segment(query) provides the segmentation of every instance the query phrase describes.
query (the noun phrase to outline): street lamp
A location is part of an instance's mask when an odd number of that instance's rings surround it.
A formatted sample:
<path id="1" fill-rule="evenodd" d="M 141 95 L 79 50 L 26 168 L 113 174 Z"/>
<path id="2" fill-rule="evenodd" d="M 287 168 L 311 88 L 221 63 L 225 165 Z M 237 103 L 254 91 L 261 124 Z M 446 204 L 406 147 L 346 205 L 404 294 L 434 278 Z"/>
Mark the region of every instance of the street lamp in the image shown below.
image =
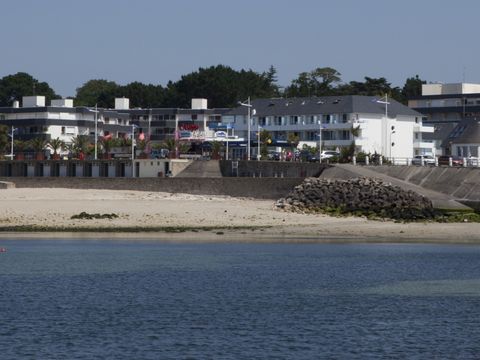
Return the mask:
<path id="1" fill-rule="evenodd" d="M 322 124 L 321 119 L 320 117 L 318 124 L 319 122 L 319 163 L 321 163 L 322 157 L 321 159 L 322 149 Z"/>
<path id="2" fill-rule="evenodd" d="M 260 149 L 261 131 L 262 128 L 258 125 L 258 142 L 257 147 L 258 145 L 257 152 L 257 160 L 259 161 L 261 158 Z"/>
<path id="3" fill-rule="evenodd" d="M 387 93 L 384 97 L 378 100 L 375 100 L 376 103 L 384 104 L 385 106 L 385 121 L 382 127 L 382 129 L 384 129 L 382 136 L 384 139 L 381 143 L 386 145 L 387 141 L 387 137 L 388 119 L 388 105 L 390 104 L 388 101 L 388 95 Z M 387 152 L 386 146 L 384 146 L 382 151 L 382 155 L 386 156 L 386 150 Z"/>
<path id="4" fill-rule="evenodd" d="M 13 125 L 12 124 L 10 134 L 7 135 L 11 137 L 11 150 L 10 157 L 12 161 L 14 157 L 14 132 L 18 130 L 18 129 L 13 127 Z"/>
<path id="5" fill-rule="evenodd" d="M 94 112 L 94 122 L 95 126 L 94 143 L 94 159 L 97 160 L 97 156 L 98 140 L 98 115 L 97 104 L 95 104 L 95 110 L 90 109 L 86 109 L 90 112 Z"/>
<path id="6" fill-rule="evenodd" d="M 247 107 L 248 112 L 246 113 L 248 114 L 247 117 L 247 160 L 250 160 L 250 136 L 251 116 L 251 110 L 252 106 L 250 101 L 250 97 L 249 96 L 246 103 L 240 102 L 237 103 L 240 104 L 238 105 Z"/>
<path id="7" fill-rule="evenodd" d="M 229 160 L 229 129 L 232 127 L 231 124 L 227 123 L 226 130 L 226 154 L 225 159 L 228 160 Z"/>
<path id="8" fill-rule="evenodd" d="M 138 126 L 134 124 L 132 124 L 132 130 L 131 153 L 132 164 L 133 166 L 134 154 L 134 150 L 135 140 L 134 136 L 135 132 L 135 128 L 138 128 Z"/>

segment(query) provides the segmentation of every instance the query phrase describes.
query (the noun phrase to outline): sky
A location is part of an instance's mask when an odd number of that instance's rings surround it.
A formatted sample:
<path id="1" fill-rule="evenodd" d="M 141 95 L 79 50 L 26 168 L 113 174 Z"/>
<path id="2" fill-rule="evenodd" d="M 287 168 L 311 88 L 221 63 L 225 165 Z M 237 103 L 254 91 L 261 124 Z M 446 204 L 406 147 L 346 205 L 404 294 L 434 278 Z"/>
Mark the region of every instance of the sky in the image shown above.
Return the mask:
<path id="1" fill-rule="evenodd" d="M 77 88 L 92 79 L 105 79 L 124 85 L 134 81 L 162 86 L 200 68 L 221 64 L 238 70 L 249 69 L 261 73 L 273 65 L 277 70 L 278 84 L 285 87 L 302 72 L 328 66 L 340 71 L 342 82 L 363 81 L 365 77 L 384 77 L 395 86 L 403 86 L 407 78 L 417 75 L 429 82 L 464 82 L 480 83 L 480 47 L 478 43 L 478 19 L 480 0 L 405 0 L 397 1 L 381 0 L 242 0 L 81 0 L 2 0 L 0 4 L 1 14 L 0 27 L 2 50 L 0 54 L 0 77 L 25 71 L 38 80 L 47 82 L 60 96 L 74 96 Z"/>

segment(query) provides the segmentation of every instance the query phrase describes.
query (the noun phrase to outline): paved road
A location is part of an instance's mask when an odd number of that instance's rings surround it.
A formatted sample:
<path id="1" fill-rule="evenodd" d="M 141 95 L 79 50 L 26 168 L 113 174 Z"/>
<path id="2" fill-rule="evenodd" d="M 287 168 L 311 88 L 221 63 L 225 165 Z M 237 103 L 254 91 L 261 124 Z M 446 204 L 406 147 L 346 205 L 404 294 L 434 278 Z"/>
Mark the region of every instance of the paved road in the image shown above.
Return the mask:
<path id="1" fill-rule="evenodd" d="M 336 164 L 331 168 L 326 169 L 322 174 L 321 177 L 328 178 L 341 178 L 366 177 L 377 178 L 397 186 L 405 190 L 411 190 L 428 198 L 432 201 L 434 207 L 442 209 L 470 209 L 470 208 L 460 203 L 450 196 L 442 193 L 427 189 L 411 183 L 368 169 L 362 166 L 355 166 L 351 164 Z"/>

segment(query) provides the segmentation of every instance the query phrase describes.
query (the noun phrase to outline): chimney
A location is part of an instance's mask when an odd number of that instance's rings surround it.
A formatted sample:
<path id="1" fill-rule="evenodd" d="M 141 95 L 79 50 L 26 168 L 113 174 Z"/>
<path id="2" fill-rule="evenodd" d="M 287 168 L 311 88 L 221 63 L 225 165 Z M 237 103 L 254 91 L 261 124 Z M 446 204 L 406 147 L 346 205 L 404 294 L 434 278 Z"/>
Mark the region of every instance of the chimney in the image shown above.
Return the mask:
<path id="1" fill-rule="evenodd" d="M 15 108 L 19 108 L 19 102 L 20 101 L 17 100 L 13 101 L 13 103 L 12 107 Z"/>

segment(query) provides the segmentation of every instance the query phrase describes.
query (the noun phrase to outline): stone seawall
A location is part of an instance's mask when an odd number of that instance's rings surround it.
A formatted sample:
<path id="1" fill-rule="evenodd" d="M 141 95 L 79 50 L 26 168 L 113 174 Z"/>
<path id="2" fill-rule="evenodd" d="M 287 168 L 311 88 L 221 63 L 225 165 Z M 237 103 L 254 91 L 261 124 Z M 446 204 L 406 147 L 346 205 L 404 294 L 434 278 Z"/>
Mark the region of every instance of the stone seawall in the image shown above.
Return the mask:
<path id="1" fill-rule="evenodd" d="M 304 178 L 181 178 L 106 178 L 50 177 L 22 177 L 14 178 L 10 177 L 8 178 L 0 178 L 0 181 L 8 181 L 14 183 L 17 188 L 64 188 L 87 189 L 131 190 L 142 191 L 151 191 L 211 195 L 222 195 L 236 197 L 249 197 L 261 199 L 270 199 L 275 200 L 285 196 L 296 186 L 302 182 Z"/>

